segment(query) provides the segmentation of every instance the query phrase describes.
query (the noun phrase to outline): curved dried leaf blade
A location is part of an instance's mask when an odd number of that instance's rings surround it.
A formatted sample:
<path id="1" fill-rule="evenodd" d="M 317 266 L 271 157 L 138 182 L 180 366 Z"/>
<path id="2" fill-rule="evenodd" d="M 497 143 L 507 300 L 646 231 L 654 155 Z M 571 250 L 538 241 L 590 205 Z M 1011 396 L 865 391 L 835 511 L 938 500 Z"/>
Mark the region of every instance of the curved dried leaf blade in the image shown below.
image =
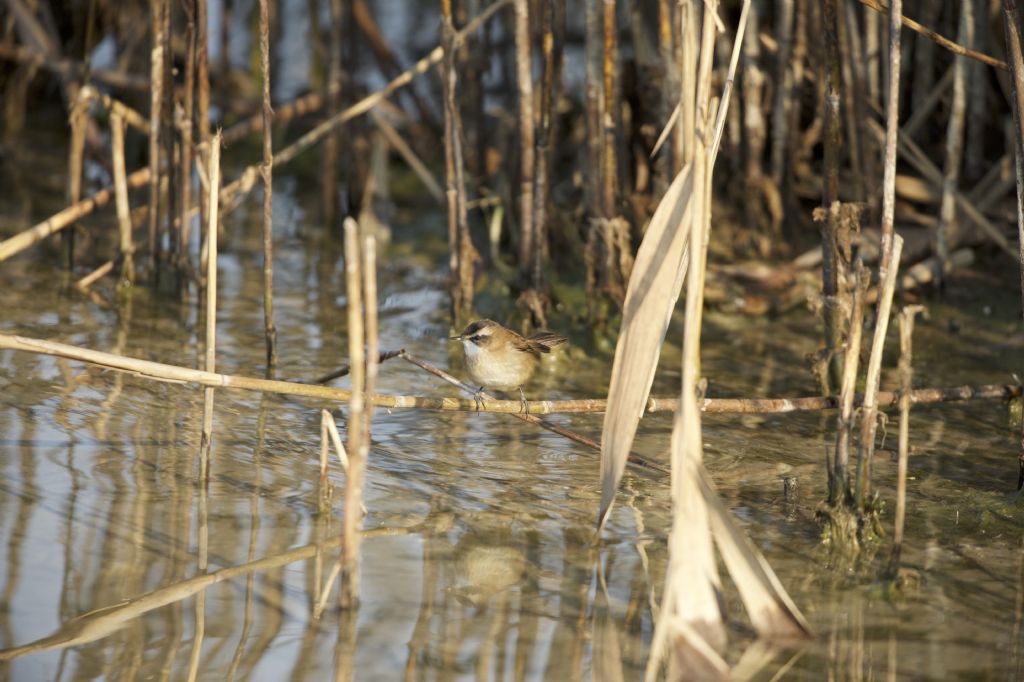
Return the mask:
<path id="1" fill-rule="evenodd" d="M 671 314 L 679 295 L 686 269 L 686 258 L 693 191 L 692 167 L 688 164 L 678 174 L 663 197 L 651 220 L 637 254 L 624 303 L 622 324 L 616 350 L 602 432 L 601 466 L 602 500 L 597 526 L 599 531 L 607 519 L 652 383 Z"/>

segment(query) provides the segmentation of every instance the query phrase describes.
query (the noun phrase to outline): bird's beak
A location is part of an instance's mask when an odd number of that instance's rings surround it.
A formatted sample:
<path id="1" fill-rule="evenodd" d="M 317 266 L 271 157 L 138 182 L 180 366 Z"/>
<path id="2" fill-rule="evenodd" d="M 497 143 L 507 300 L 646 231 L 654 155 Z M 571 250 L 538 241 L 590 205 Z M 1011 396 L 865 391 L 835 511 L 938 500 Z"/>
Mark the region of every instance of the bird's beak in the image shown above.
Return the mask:
<path id="1" fill-rule="evenodd" d="M 461 341 L 463 337 L 462 335 L 458 335 L 449 337 L 451 340 L 459 340 Z"/>

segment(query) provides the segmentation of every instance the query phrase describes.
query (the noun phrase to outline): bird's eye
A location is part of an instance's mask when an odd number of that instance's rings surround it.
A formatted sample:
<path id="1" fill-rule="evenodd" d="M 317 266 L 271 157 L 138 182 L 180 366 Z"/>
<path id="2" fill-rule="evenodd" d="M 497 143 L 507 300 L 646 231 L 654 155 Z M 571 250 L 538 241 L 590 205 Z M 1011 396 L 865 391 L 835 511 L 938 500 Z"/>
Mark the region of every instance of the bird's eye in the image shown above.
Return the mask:
<path id="1" fill-rule="evenodd" d="M 471 336 L 470 339 L 471 341 L 475 342 L 479 341 L 482 337 L 478 334 Z"/>

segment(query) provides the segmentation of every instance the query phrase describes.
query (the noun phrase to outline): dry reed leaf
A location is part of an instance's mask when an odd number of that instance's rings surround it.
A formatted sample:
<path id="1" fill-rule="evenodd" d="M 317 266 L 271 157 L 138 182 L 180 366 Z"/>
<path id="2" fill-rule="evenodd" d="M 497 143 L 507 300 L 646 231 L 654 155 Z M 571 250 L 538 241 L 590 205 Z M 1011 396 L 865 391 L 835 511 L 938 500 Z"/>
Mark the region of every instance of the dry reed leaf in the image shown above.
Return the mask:
<path id="1" fill-rule="evenodd" d="M 734 522 L 729 511 L 722 502 L 705 469 L 700 467 L 698 481 L 709 515 L 713 536 L 729 573 L 736 585 L 754 627 L 760 636 L 769 638 L 812 637 L 810 627 L 779 581 L 769 564 L 743 531 Z"/>
<path id="2" fill-rule="evenodd" d="M 671 314 L 679 295 L 686 269 L 686 258 L 694 181 L 689 164 L 678 174 L 663 197 L 651 220 L 637 254 L 627 290 L 619 339 L 617 343 L 602 433 L 601 466 L 602 500 L 597 526 L 599 532 L 607 519 L 652 383 Z"/>

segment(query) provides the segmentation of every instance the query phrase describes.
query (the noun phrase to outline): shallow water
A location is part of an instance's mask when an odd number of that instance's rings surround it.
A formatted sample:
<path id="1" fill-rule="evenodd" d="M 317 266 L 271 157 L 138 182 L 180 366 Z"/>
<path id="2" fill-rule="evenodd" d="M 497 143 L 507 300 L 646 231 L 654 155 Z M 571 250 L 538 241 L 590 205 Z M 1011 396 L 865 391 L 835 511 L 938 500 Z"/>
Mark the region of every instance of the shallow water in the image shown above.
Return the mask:
<path id="1" fill-rule="evenodd" d="M 158 383 L 44 356 L 0 352 L 0 657 L 18 655 L 0 665 L 0 676 L 12 679 L 285 679 L 322 679 L 338 668 L 354 670 L 354 679 L 638 679 L 645 663 L 653 629 L 651 606 L 662 594 L 669 502 L 667 481 L 630 472 L 599 548 L 589 546 L 599 495 L 597 457 L 581 446 L 499 415 L 377 411 L 367 480 L 360 608 L 353 621 L 336 609 L 336 593 L 323 594 L 337 556 L 344 478 L 332 461 L 329 499 L 323 505 L 319 473 L 319 409 L 328 406 L 343 425 L 344 406 L 225 390 L 216 393 L 214 446 L 208 490 L 196 481 L 203 393 L 192 386 Z M 1011 495 L 1016 479 L 1015 441 L 1003 406 L 991 402 L 914 409 L 905 564 L 917 577 L 916 587 L 894 593 L 876 578 L 888 555 L 888 539 L 873 554 L 853 561 L 833 556 L 821 545 L 813 511 L 824 495 L 823 449 L 832 442 L 834 415 L 706 416 L 707 465 L 729 507 L 764 553 L 818 635 L 814 641 L 761 650 L 750 637 L 738 599 L 727 583 L 726 597 L 735 625 L 730 631 L 729 661 L 752 662 L 754 679 L 1019 679 L 1024 589 L 1023 513 Z M 53 266 L 51 245 L 0 264 L 0 330 L 184 366 L 198 366 L 203 342 L 195 301 L 139 287 L 120 305 L 109 279 L 97 285 L 98 300 L 79 294 Z M 286 180 L 277 183 L 276 310 L 282 378 L 311 379 L 345 360 L 343 263 L 337 242 L 304 213 L 315 202 Z M 450 343 L 439 251 L 442 215 L 417 209 L 397 212 L 395 244 L 381 253 L 381 344 L 458 371 L 458 356 Z M 954 307 L 931 303 L 932 319 L 917 327 L 917 385 L 1004 383 L 1020 367 L 1014 289 L 981 276 L 967 287 L 992 310 L 962 294 Z M 712 396 L 810 395 L 815 389 L 803 357 L 816 348 L 817 323 L 809 313 L 754 320 L 707 313 L 704 366 Z M 253 198 L 228 220 L 220 269 L 217 370 L 261 377 L 263 354 L 258 199 Z M 580 341 L 544 372 L 530 393 L 552 398 L 599 396 L 605 389 L 610 358 Z M 380 392 L 454 396 L 454 389 L 396 358 L 381 366 Z M 636 450 L 663 461 L 672 422 L 667 415 L 652 415 L 642 423 Z M 43 195 L 26 204 L 0 206 L 4 237 L 49 212 Z M 654 393 L 667 396 L 678 390 L 678 330 L 673 326 Z M 890 527 L 895 464 L 880 455 L 874 474 Z M 552 418 L 589 435 L 600 432 L 599 415 Z M 783 477 L 797 478 L 798 496 L 783 497 Z M 113 230 L 113 223 L 99 217 L 93 228 Z"/>

